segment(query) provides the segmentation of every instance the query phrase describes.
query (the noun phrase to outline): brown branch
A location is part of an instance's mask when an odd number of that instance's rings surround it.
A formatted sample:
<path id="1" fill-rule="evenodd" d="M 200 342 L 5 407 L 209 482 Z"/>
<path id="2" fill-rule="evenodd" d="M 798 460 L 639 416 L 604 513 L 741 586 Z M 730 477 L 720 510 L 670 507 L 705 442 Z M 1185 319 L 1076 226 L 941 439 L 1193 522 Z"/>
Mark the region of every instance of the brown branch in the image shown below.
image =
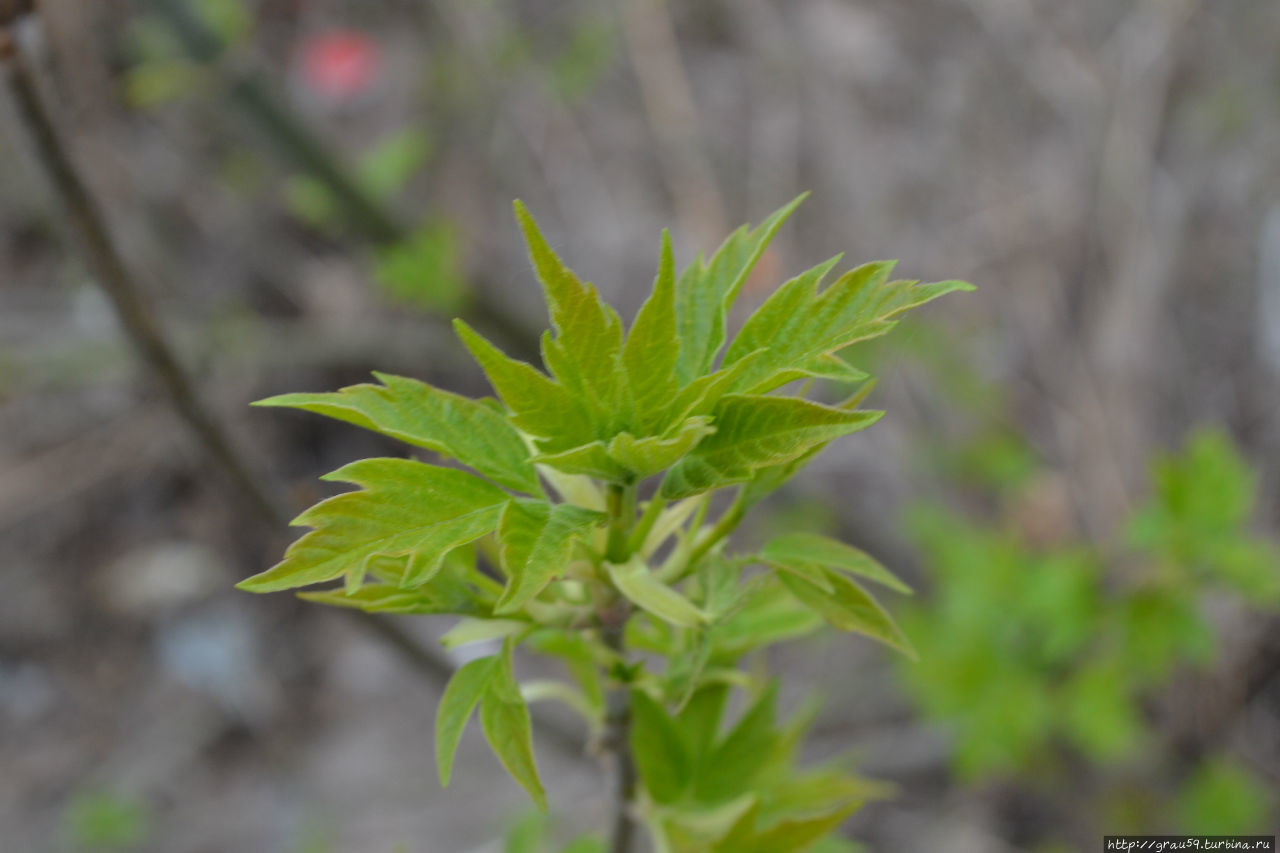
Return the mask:
<path id="1" fill-rule="evenodd" d="M 144 292 L 127 269 L 98 207 L 61 137 L 42 99 L 31 66 L 9 27 L 0 26 L 0 59 L 4 64 L 4 76 L 18 115 L 30 137 L 35 154 L 66 214 L 72 231 L 96 279 L 110 299 L 123 330 L 148 369 L 159 379 L 172 406 L 202 447 L 262 522 L 277 530 L 285 526 L 290 515 L 268 487 L 261 482 L 249 462 L 203 404 L 153 314 Z M 356 621 L 399 653 L 402 659 L 432 683 L 444 683 L 453 671 L 452 665 L 389 619 L 360 611 L 347 611 Z M 574 757 L 583 754 L 577 738 L 542 720 L 541 725 L 555 745 Z"/>
<path id="2" fill-rule="evenodd" d="M 149 5 L 167 24 L 189 56 L 220 76 L 232 103 L 260 132 L 285 162 L 300 168 L 333 194 L 350 227 L 365 240 L 378 247 L 400 244 L 411 236 L 411 229 L 360 184 L 340 157 L 292 110 L 274 94 L 262 76 L 247 69 L 228 70 L 227 63 L 220 63 L 225 47 L 219 38 L 192 10 L 185 0 L 149 0 Z M 462 316 L 474 325 L 498 338 L 513 354 L 526 359 L 537 355 L 537 334 L 480 291 L 471 288 Z"/>
<path id="3" fill-rule="evenodd" d="M 611 688 L 606 697 L 606 713 L 602 744 L 604 751 L 613 758 L 614 785 L 611 809 L 610 853 L 630 853 L 633 847 L 636 825 L 632 810 L 636 791 L 637 772 L 630 746 L 631 711 L 629 686 L 622 684 Z M 621 656 L 624 652 L 624 636 L 626 621 L 625 615 L 618 619 L 606 621 L 602 629 L 602 639 L 607 647 Z"/>
<path id="4" fill-rule="evenodd" d="M 29 135 L 35 155 L 61 203 L 72 231 L 96 280 L 108 296 L 125 333 L 147 367 L 159 379 L 173 407 L 221 471 L 243 495 L 255 513 L 277 527 L 285 525 L 289 516 L 274 495 L 260 483 L 241 453 L 203 405 L 150 310 L 141 288 L 136 284 L 119 253 L 96 202 L 74 164 L 41 97 L 32 69 L 19 43 L 5 36 L 9 43 L 5 65 L 5 80 L 20 120 Z"/>

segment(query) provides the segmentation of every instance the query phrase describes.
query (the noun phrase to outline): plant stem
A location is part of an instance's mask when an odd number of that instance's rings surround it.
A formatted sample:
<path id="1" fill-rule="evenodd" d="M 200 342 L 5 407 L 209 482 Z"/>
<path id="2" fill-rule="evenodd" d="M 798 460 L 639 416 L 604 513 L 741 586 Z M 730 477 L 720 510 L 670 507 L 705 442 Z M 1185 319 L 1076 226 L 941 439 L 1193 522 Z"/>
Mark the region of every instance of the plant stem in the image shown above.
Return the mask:
<path id="1" fill-rule="evenodd" d="M 613 853 L 630 853 L 635 835 L 636 823 L 631 810 L 636 791 L 637 773 L 630 745 L 630 691 L 626 683 L 611 687 L 606 697 L 606 712 L 603 744 L 605 751 L 613 756 L 614 781 L 609 851 Z M 602 630 L 602 638 L 605 645 L 620 656 L 625 656 L 624 636 L 626 621 L 625 614 L 622 618 L 606 621 Z"/>
<path id="2" fill-rule="evenodd" d="M 645 511 L 632 531 L 627 541 L 627 549 L 631 554 L 640 550 L 668 502 L 664 499 L 656 495 L 647 504 Z"/>
<path id="3" fill-rule="evenodd" d="M 630 853 L 635 833 L 635 823 L 632 812 L 637 776 L 630 744 L 630 688 L 623 669 L 626 665 L 625 630 L 630 613 L 630 603 L 609 583 L 605 599 L 599 605 L 602 642 L 618 659 L 610 673 L 610 687 L 606 696 L 605 721 L 602 742 L 603 751 L 612 757 L 614 782 L 609 850 L 613 853 Z M 621 484 L 608 485 L 606 500 L 609 522 L 605 559 L 614 563 L 624 563 L 630 556 L 630 542 L 636 522 L 637 485 L 633 483 Z"/>
<path id="4" fill-rule="evenodd" d="M 684 568 L 694 566 L 718 543 L 726 537 L 739 525 L 748 509 L 740 491 L 733 503 L 719 519 L 710 531 L 704 536 L 699 538 L 689 555 Z"/>
<path id="5" fill-rule="evenodd" d="M 636 520 L 636 484 L 610 484 L 607 496 L 607 508 L 610 517 L 606 557 L 610 562 L 618 564 L 625 562 L 630 556 L 629 539 Z"/>

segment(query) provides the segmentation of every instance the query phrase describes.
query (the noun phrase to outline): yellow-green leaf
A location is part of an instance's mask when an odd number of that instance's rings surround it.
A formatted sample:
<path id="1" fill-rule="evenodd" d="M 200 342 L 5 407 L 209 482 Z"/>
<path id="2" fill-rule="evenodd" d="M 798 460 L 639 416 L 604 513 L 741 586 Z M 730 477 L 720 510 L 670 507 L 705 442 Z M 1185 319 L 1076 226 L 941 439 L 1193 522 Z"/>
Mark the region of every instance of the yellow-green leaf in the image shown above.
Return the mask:
<path id="1" fill-rule="evenodd" d="M 787 462 L 836 437 L 861 430 L 878 420 L 884 413 L 877 411 L 851 411 L 791 397 L 730 395 L 723 398 L 713 414 L 716 432 L 703 440 L 692 453 L 671 469 L 663 483 L 661 494 L 667 498 L 679 498 L 749 479 L 754 469 Z"/>
<path id="2" fill-rule="evenodd" d="M 716 431 L 708 415 L 688 419 L 664 436 L 653 436 L 638 439 L 626 432 L 616 435 L 609 444 L 607 450 L 610 457 L 635 477 L 641 479 L 665 470 L 692 450 L 701 440 Z"/>
<path id="3" fill-rule="evenodd" d="M 681 345 L 676 325 L 674 263 L 669 232 L 663 230 L 659 270 L 650 295 L 641 308 L 628 334 L 623 353 L 623 361 L 635 406 L 638 435 L 647 435 L 657 425 L 679 390 L 679 384 L 675 373 Z"/>
<path id="4" fill-rule="evenodd" d="M 480 718 L 484 733 L 493 751 L 515 780 L 527 790 L 540 809 L 546 810 L 545 791 L 540 781 L 533 751 L 531 717 L 512 670 L 512 642 L 508 640 L 502 653 L 496 657 L 491 677 L 486 683 L 480 702 Z"/>
<path id="5" fill-rule="evenodd" d="M 682 386 L 709 372 L 725 340 L 725 323 L 728 310 L 765 249 L 783 223 L 808 194 L 804 194 L 773 214 L 754 230 L 744 226 L 733 233 L 706 263 L 700 257 L 682 273 L 676 285 L 676 316 L 681 345 L 676 366 L 677 378 Z"/>
<path id="6" fill-rule="evenodd" d="M 309 585 L 335 579 L 350 571 L 362 571 L 366 560 L 377 555 L 419 554 L 401 583 L 407 588 L 430 578 L 448 552 L 493 531 L 509 496 L 502 489 L 461 470 L 443 468 L 405 459 L 375 458 L 356 461 L 322 478 L 327 480 L 352 483 L 363 488 L 327 499 L 298 515 L 293 524 L 315 528 L 292 544 L 279 564 L 238 584 L 238 588 L 254 592 L 267 592 Z"/>
<path id="7" fill-rule="evenodd" d="M 923 284 L 913 281 L 886 281 L 896 262 L 884 261 L 865 264 L 845 274 L 819 294 L 821 281 L 839 259 L 834 258 L 783 284 L 747 321 L 724 355 L 724 366 L 730 366 L 750 354 L 765 348 L 768 356 L 758 359 L 738 378 L 733 390 L 742 393 L 764 393 L 802 376 L 834 374 L 843 381 L 856 381 L 857 374 L 822 358 L 859 341 L 885 334 L 894 326 L 893 316 L 950 292 L 974 289 L 967 282 L 951 281 Z"/>
<path id="8" fill-rule="evenodd" d="M 435 732 L 435 743 L 438 773 L 442 785 L 447 786 L 450 781 L 454 756 L 467 722 L 494 675 L 497 656 L 492 656 L 471 661 L 458 669 L 449 680 L 437 710 Z"/>
<path id="9" fill-rule="evenodd" d="M 630 744 L 641 778 L 650 794 L 657 803 L 669 803 L 677 799 L 688 786 L 691 772 L 691 755 L 678 727 L 662 706 L 641 690 L 632 690 Z"/>
<path id="10" fill-rule="evenodd" d="M 299 393 L 282 395 L 259 401 L 253 405 L 297 408 L 348 422 L 453 458 L 500 484 L 519 491 L 538 494 L 540 489 L 529 451 L 519 433 L 503 415 L 483 403 L 453 394 L 412 379 L 374 372 L 383 385 L 360 384 L 329 393 Z"/>
<path id="11" fill-rule="evenodd" d="M 455 319 L 454 326 L 457 334 L 484 371 L 495 391 L 512 413 L 512 423 L 530 435 L 551 439 L 562 445 L 571 446 L 594 439 L 588 413 L 565 388 L 526 362 L 511 359 L 460 319 Z"/>
<path id="12" fill-rule="evenodd" d="M 833 591 L 827 592 L 797 577 L 784 573 L 778 575 L 779 580 L 797 599 L 838 629 L 866 635 L 915 658 L 915 651 L 892 618 L 875 599 L 852 580 L 841 574 L 827 570 L 827 576 Z"/>
<path id="13" fill-rule="evenodd" d="M 517 200 L 514 207 L 549 308 L 555 336 L 545 335 L 542 342 L 542 352 L 545 365 L 567 391 L 579 401 L 589 413 L 596 437 L 607 438 L 629 423 L 634 409 L 622 359 L 623 337 L 622 324 L 614 309 L 602 301 L 593 285 L 582 283 L 551 249 L 525 206 Z"/>
<path id="14" fill-rule="evenodd" d="M 705 614 L 682 595 L 656 578 L 642 559 L 636 557 L 624 564 L 606 564 L 611 578 L 620 591 L 634 604 L 669 623 L 687 627 L 700 624 L 705 621 Z"/>
<path id="15" fill-rule="evenodd" d="M 510 578 L 506 589 L 494 611 L 499 614 L 513 613 L 539 593 L 557 575 L 564 571 L 576 540 L 587 535 L 606 520 L 606 515 L 569 504 L 554 504 L 532 500 L 519 500 L 508 503 L 498 527 L 501 561 Z"/>
<path id="16" fill-rule="evenodd" d="M 796 573 L 825 590 L 830 590 L 829 584 L 816 578 L 821 567 L 838 569 L 874 581 L 904 594 L 911 594 L 911 589 L 869 555 L 857 548 L 821 535 L 808 533 L 793 533 L 780 536 L 769 542 L 760 552 L 760 557 L 775 567 Z"/>

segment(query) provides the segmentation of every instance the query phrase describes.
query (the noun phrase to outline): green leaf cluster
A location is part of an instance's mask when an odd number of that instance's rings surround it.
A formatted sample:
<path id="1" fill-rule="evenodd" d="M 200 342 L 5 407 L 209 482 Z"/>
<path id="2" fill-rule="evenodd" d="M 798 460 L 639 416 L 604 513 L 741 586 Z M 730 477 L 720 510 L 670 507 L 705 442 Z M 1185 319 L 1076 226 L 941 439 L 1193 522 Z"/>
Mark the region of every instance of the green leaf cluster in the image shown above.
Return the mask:
<path id="1" fill-rule="evenodd" d="M 785 533 L 755 553 L 729 553 L 726 539 L 756 503 L 792 476 L 835 438 L 864 429 L 883 414 L 860 408 L 873 383 L 844 358 L 849 346 L 886 333 L 903 311 L 970 285 L 889 280 L 890 263 L 866 264 L 823 284 L 839 259 L 830 260 L 782 285 L 732 336 L 729 311 L 764 249 L 801 200 L 797 199 L 754 228 L 739 228 L 715 253 L 677 271 L 669 237 L 664 235 L 652 291 L 629 325 L 558 258 L 523 205 L 514 208 L 551 316 L 538 366 L 511 358 L 461 320 L 456 332 L 488 378 L 498 399 L 471 400 L 412 379 L 375 373 L 377 381 L 330 392 L 280 395 L 258 404 L 310 411 L 394 438 L 433 457 L 360 459 L 324 477 L 359 487 L 320 502 L 294 520 L 309 529 L 273 567 L 239 584 L 259 593 L 330 583 L 301 595 L 308 600 L 376 612 L 462 616 L 443 639 L 448 646 L 502 641 L 502 652 L 472 660 L 456 672 L 439 706 L 436 740 L 441 780 L 447 783 L 463 728 L 476 711 L 493 752 L 540 806 L 546 801 L 534 760 L 527 703 L 555 699 L 578 711 L 594 733 L 605 731 L 610 693 L 632 706 L 630 739 L 644 786 L 634 808 L 663 850 L 805 850 L 820 840 L 875 789 L 836 766 L 798 771 L 793 759 L 804 725 L 777 723 L 773 691 L 738 664 L 743 654 L 832 625 L 911 655 L 909 640 L 867 587 L 909 590 L 866 552 L 815 534 Z M 568 679 L 516 682 L 514 650 L 519 646 L 562 660 Z M 735 689 L 752 694 L 751 707 L 727 729 L 721 719 Z M 844 393 L 835 405 L 806 398 L 815 381 Z M 723 513 L 711 520 L 712 494 L 723 489 L 736 490 Z"/>
<path id="2" fill-rule="evenodd" d="M 1179 666 L 1208 664 L 1214 653 L 1214 631 L 1202 605 L 1208 593 L 1229 593 L 1255 606 L 1275 607 L 1279 562 L 1275 547 L 1248 530 L 1255 503 L 1255 480 L 1224 434 L 1207 431 L 1194 434 L 1179 453 L 1160 456 L 1152 464 L 1152 495 L 1135 511 L 1118 542 L 1091 544 L 1076 541 L 1038 547 L 1025 541 L 1014 529 L 977 523 L 946 510 L 922 507 L 912 514 L 908 528 L 925 558 L 935 584 L 930 599 L 904 613 L 904 624 L 921 651 L 921 664 L 902 668 L 903 677 L 925 713 L 951 731 L 955 739 L 954 760 L 957 770 L 973 779 L 1046 769 L 1066 744 L 1093 761 L 1115 764 L 1137 756 L 1149 739 L 1142 700 L 1168 681 Z M 1109 569 L 1119 561 L 1125 568 L 1124 582 L 1117 582 Z"/>
<path id="3" fill-rule="evenodd" d="M 868 799 L 884 796 L 887 788 L 849 774 L 838 761 L 813 768 L 797 769 L 794 756 L 816 709 L 812 705 L 785 723 L 778 724 L 776 683 L 764 686 L 731 725 L 724 725 L 730 685 L 712 682 L 694 691 L 677 711 L 640 689 L 633 692 L 631 742 L 644 786 L 656 848 L 681 853 L 700 851 L 747 851 L 808 850 Z"/>

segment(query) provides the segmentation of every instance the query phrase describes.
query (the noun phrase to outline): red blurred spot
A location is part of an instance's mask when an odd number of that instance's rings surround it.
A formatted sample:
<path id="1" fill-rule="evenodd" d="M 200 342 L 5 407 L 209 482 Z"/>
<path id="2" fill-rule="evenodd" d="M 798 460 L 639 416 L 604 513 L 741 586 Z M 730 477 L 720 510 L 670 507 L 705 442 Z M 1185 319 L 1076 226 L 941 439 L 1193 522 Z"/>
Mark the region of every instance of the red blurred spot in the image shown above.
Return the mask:
<path id="1" fill-rule="evenodd" d="M 356 96 L 367 90 L 373 82 L 379 70 L 380 56 L 378 47 L 374 40 L 362 33 L 351 30 L 332 30 L 308 38 L 302 45 L 301 58 L 302 77 L 307 86 L 322 96 L 335 100 L 342 100 Z"/>

